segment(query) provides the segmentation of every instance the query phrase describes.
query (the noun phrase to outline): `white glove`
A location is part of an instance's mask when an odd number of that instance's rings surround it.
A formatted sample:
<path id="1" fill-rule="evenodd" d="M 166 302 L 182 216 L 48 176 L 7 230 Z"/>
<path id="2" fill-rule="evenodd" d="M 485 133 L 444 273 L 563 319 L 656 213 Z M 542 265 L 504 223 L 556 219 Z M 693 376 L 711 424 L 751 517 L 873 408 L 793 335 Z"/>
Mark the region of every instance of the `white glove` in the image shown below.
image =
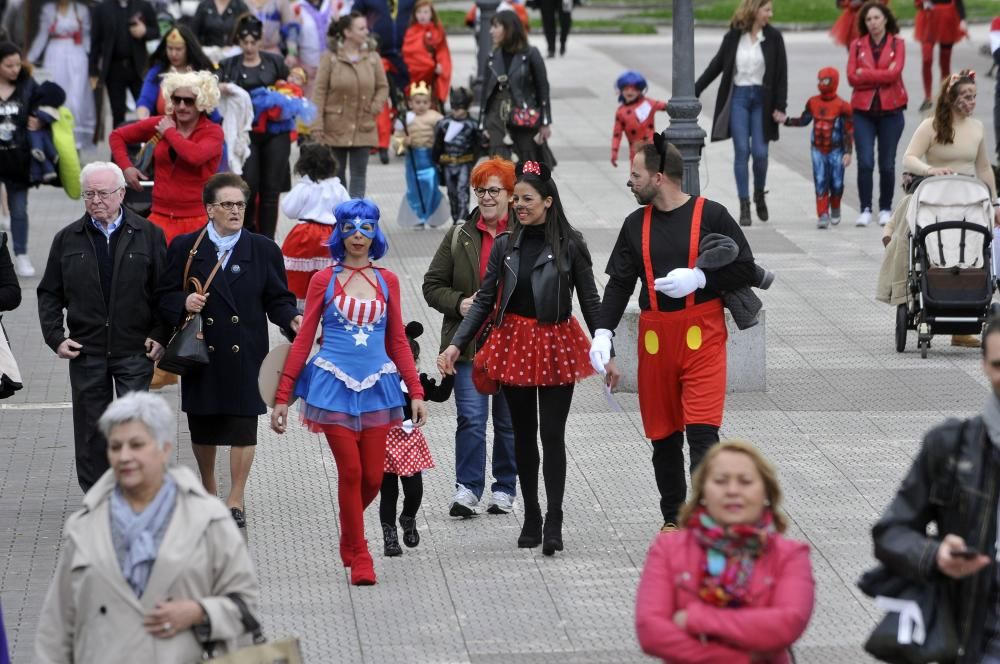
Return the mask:
<path id="1" fill-rule="evenodd" d="M 593 368 L 600 374 L 604 375 L 607 372 L 605 366 L 611 361 L 612 339 L 612 331 L 602 328 L 596 330 L 593 339 L 589 355 Z"/>
<path id="2" fill-rule="evenodd" d="M 699 268 L 678 268 L 671 270 L 665 277 L 654 279 L 654 290 L 673 298 L 683 298 L 696 290 L 705 286 L 706 280 L 704 272 Z"/>

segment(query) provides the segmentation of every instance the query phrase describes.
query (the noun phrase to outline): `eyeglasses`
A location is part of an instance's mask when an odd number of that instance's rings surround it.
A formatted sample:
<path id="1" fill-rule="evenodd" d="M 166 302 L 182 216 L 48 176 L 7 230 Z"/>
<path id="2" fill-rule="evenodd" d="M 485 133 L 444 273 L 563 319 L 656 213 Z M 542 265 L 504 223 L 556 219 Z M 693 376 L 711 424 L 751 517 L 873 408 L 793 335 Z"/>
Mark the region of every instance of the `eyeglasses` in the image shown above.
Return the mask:
<path id="1" fill-rule="evenodd" d="M 85 200 L 92 200 L 98 196 L 101 200 L 111 200 L 115 194 L 123 188 L 120 187 L 115 189 L 106 191 L 88 190 L 82 192 L 82 195 Z"/>
<path id="2" fill-rule="evenodd" d="M 474 192 L 477 198 L 482 199 L 488 194 L 492 199 L 496 200 L 501 192 L 506 190 L 496 187 L 491 187 L 489 188 L 475 188 Z"/>
<path id="3" fill-rule="evenodd" d="M 245 210 L 247 204 L 243 201 L 221 201 L 212 203 L 212 205 L 220 206 L 227 211 L 233 210 L 234 208 L 241 212 Z"/>
<path id="4" fill-rule="evenodd" d="M 173 95 L 170 98 L 173 105 L 176 106 L 189 106 L 193 107 L 196 103 L 196 98 Z"/>

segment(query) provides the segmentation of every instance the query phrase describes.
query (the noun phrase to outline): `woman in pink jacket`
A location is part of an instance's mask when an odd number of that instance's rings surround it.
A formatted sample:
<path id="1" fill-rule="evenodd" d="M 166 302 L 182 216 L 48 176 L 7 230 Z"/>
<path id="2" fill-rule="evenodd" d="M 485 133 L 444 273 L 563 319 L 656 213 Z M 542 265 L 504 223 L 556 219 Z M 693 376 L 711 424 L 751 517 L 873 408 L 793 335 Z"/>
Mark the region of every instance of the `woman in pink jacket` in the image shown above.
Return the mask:
<path id="1" fill-rule="evenodd" d="M 782 537 L 788 523 L 780 510 L 781 491 L 774 468 L 751 444 L 741 441 L 725 441 L 712 447 L 693 477 L 693 496 L 679 513 L 683 529 L 658 535 L 650 549 L 637 591 L 636 624 L 638 639 L 644 652 L 675 664 L 722 663 L 789 664 L 789 647 L 803 634 L 814 605 L 814 585 L 808 545 Z"/>

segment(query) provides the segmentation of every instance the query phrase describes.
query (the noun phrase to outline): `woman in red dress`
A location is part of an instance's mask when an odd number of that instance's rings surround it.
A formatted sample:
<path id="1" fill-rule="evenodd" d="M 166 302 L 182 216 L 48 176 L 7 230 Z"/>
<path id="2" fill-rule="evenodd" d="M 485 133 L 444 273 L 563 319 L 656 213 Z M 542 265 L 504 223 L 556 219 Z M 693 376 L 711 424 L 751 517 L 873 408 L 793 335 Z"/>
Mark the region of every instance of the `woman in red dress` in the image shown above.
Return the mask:
<path id="1" fill-rule="evenodd" d="M 405 34 L 402 49 L 402 56 L 409 72 L 411 83 L 424 82 L 431 88 L 436 107 L 441 109 L 448 98 L 452 73 L 452 61 L 444 29 L 430 0 L 418 0 L 414 3 L 410 25 Z"/>
<path id="2" fill-rule="evenodd" d="M 920 107 L 921 112 L 929 110 L 932 105 L 932 88 L 933 80 L 932 71 L 934 46 L 939 44 L 939 62 L 942 80 L 950 76 L 952 48 L 954 44 L 967 36 L 967 28 L 965 18 L 965 9 L 963 0 L 913 0 L 917 10 L 914 34 L 922 49 L 922 78 L 924 90 L 924 99 Z"/>

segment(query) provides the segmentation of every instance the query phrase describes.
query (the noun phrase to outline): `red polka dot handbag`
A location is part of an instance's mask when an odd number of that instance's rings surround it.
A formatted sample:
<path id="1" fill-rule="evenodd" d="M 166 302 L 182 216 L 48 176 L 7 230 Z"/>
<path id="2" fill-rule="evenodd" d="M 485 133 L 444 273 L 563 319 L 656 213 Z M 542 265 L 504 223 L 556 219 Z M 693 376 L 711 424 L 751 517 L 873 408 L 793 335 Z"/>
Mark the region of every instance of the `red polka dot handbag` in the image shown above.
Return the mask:
<path id="1" fill-rule="evenodd" d="M 498 380 L 489 377 L 487 373 L 487 352 L 480 352 L 486 345 L 489 335 L 493 331 L 502 298 L 502 274 L 498 278 L 497 295 L 493 310 L 476 335 L 475 346 L 476 352 L 474 356 L 472 371 L 472 378 L 475 389 L 483 395 L 494 395 L 499 392 L 500 384 Z"/>

